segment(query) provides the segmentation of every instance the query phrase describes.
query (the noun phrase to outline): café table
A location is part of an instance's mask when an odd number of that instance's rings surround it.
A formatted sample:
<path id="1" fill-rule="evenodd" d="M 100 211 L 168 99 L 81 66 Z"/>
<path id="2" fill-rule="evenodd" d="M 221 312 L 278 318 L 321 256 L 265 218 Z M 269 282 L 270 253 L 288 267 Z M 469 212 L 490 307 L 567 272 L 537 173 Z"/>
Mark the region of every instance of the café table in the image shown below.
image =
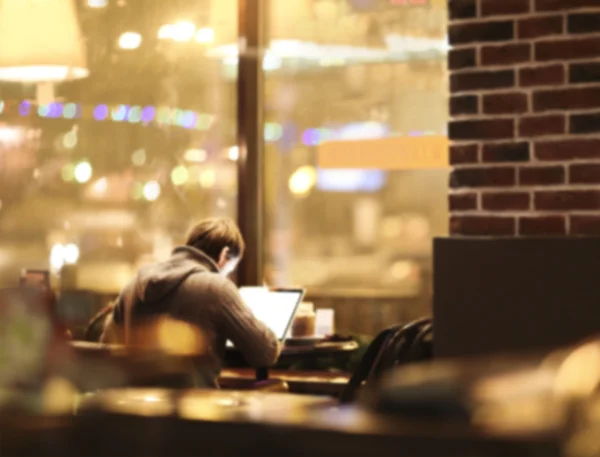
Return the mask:
<path id="1" fill-rule="evenodd" d="M 353 340 L 334 341 L 326 340 L 305 344 L 291 344 L 287 343 L 283 345 L 279 361 L 286 362 L 295 360 L 312 359 L 324 356 L 331 356 L 339 354 L 350 354 L 358 350 L 359 346 L 357 342 Z M 234 347 L 226 347 L 226 358 L 230 360 L 239 360 L 242 356 L 238 349 Z M 256 368 L 256 381 L 262 381 L 269 379 L 269 368 L 266 367 Z"/>
<path id="2" fill-rule="evenodd" d="M 245 455 L 278 456 L 330 456 L 348 457 L 370 455 L 386 456 L 449 457 L 470 456 L 489 457 L 503 455 L 537 457 L 552 457 L 560 455 L 561 433 L 553 427 L 507 431 L 503 429 L 480 429 L 471 425 L 436 421 L 415 421 L 382 415 L 357 405 L 330 407 L 322 398 L 302 395 L 231 391 L 147 389 L 117 389 L 88 396 L 79 403 L 73 436 L 79 437 L 85 450 L 94 449 L 98 455 L 130 455 L 167 456 L 226 456 Z"/>

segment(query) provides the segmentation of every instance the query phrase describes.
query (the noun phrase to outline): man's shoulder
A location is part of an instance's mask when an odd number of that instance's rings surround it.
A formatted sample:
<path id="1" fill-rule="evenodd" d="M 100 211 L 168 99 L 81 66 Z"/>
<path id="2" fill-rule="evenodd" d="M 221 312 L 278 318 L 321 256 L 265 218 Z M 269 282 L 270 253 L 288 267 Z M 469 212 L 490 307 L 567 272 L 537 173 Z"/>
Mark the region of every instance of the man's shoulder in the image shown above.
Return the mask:
<path id="1" fill-rule="evenodd" d="M 216 298 L 225 298 L 237 292 L 236 286 L 227 278 L 219 274 L 205 271 L 190 275 L 187 281 L 189 288 L 196 294 L 204 294 Z"/>

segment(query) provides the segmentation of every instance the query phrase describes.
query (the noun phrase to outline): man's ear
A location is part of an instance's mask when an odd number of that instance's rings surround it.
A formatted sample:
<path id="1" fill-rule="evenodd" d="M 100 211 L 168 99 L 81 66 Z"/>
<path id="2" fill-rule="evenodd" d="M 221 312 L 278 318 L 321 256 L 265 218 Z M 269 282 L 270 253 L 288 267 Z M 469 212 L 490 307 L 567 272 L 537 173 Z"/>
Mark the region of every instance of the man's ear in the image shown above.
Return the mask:
<path id="1" fill-rule="evenodd" d="M 219 260 L 218 262 L 219 266 L 222 266 L 228 261 L 230 253 L 230 248 L 228 247 L 224 247 L 221 252 L 219 256 Z"/>

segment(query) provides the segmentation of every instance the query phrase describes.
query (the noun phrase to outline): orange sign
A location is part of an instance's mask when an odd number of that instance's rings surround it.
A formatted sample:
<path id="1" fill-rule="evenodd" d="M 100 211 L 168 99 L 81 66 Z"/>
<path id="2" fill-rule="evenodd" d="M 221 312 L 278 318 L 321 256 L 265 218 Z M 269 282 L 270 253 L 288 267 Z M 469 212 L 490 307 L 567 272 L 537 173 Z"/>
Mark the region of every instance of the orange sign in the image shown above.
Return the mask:
<path id="1" fill-rule="evenodd" d="M 449 142 L 447 136 L 432 136 L 410 137 L 399 136 L 379 139 L 328 141 L 320 144 L 318 148 L 318 164 L 319 168 L 376 169 L 399 170 L 445 168 L 449 166 L 448 154 Z"/>

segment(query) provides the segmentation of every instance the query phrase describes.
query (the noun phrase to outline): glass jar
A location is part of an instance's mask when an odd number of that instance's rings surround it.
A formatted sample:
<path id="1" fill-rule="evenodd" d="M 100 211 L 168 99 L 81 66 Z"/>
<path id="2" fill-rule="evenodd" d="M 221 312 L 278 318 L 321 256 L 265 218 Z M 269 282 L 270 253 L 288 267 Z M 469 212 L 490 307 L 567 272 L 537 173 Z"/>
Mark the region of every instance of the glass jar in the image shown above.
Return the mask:
<path id="1" fill-rule="evenodd" d="M 291 336 L 296 338 L 301 337 L 310 337 L 315 335 L 315 318 L 314 303 L 304 302 L 299 305 L 298 310 L 292 323 Z"/>

